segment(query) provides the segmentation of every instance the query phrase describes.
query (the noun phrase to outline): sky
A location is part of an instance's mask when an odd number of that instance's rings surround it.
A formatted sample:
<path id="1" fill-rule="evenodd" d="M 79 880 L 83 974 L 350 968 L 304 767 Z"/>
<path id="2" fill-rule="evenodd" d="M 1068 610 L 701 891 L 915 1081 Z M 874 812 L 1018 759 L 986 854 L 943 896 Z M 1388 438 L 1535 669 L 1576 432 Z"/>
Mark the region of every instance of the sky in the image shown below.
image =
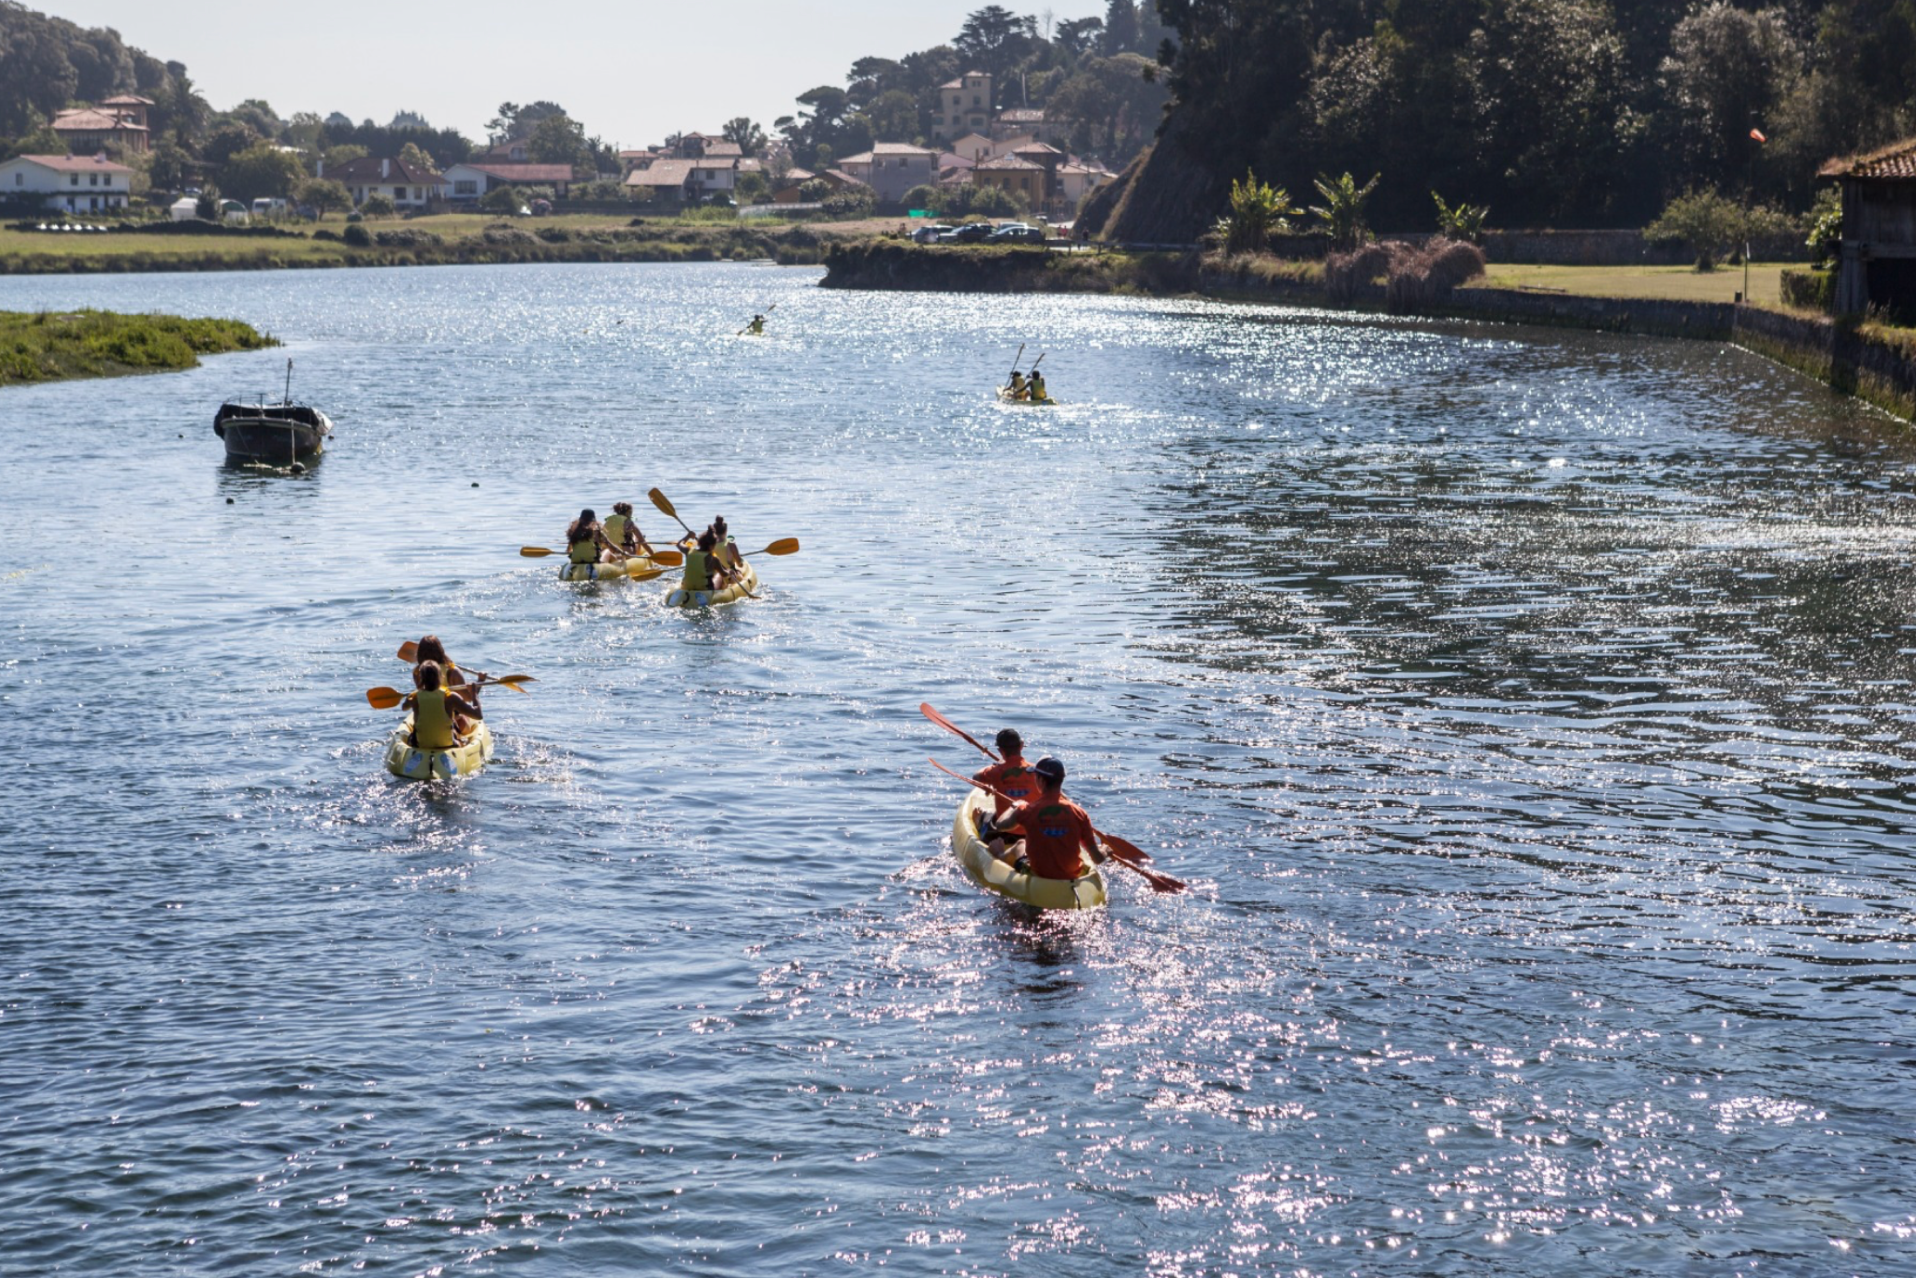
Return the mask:
<path id="1" fill-rule="evenodd" d="M 402 108 L 478 140 L 501 102 L 556 101 L 603 141 L 631 149 L 682 131 L 716 132 L 727 119 L 746 114 L 770 131 L 775 117 L 796 112 L 795 96 L 819 84 L 842 84 L 850 64 L 861 55 L 896 57 L 953 39 L 968 14 L 991 0 L 551 0 L 533 4 L 483 0 L 425 5 L 409 0 L 329 0 L 323 5 L 260 4 L 255 0 L 203 0 L 155 5 L 151 0 L 27 0 L 27 5 L 88 27 L 113 26 L 126 42 L 162 60 L 182 61 L 199 90 L 218 110 L 261 97 L 283 117 L 305 110 L 385 123 Z M 1103 14 L 1104 0 L 1056 0 L 1056 10 L 1007 2 L 1007 7 L 1061 20 Z"/>

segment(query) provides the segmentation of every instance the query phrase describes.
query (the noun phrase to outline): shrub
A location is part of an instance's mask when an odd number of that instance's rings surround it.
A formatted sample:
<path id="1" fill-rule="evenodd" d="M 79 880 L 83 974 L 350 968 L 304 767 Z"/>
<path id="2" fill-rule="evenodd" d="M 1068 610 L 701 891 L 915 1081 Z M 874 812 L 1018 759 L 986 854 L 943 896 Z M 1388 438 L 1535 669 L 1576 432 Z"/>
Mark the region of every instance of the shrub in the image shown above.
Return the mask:
<path id="1" fill-rule="evenodd" d="M 417 229 L 398 229 L 387 231 L 380 231 L 373 235 L 374 242 L 383 247 L 413 248 L 443 244 L 442 237 L 433 232 Z M 365 227 L 358 228 L 363 232 Z"/>
<path id="2" fill-rule="evenodd" d="M 524 197 L 515 187 L 503 186 L 486 193 L 479 202 L 479 207 L 486 212 L 511 215 L 524 205 Z"/>
<path id="3" fill-rule="evenodd" d="M 1805 246 L 1812 251 L 1816 264 L 1827 264 L 1835 261 L 1839 254 L 1842 229 L 1842 213 L 1840 197 L 1832 188 L 1819 192 L 1811 213 L 1812 222 Z"/>
<path id="4" fill-rule="evenodd" d="M 397 212 L 395 206 L 390 198 L 382 195 L 371 195 L 363 202 L 360 210 L 364 217 L 370 218 L 391 217 Z"/>
<path id="5" fill-rule="evenodd" d="M 339 233 L 325 228 L 320 228 L 313 232 L 312 239 L 319 241 L 338 241 L 342 238 Z"/>
<path id="6" fill-rule="evenodd" d="M 1434 190 L 1430 193 L 1436 206 L 1438 235 L 1446 239 L 1480 244 L 1489 210 L 1487 206 L 1475 206 L 1463 201 L 1454 206 L 1448 206 L 1439 193 Z"/>
<path id="7" fill-rule="evenodd" d="M 855 218 L 869 216 L 877 204 L 875 192 L 866 187 L 850 187 L 831 196 L 823 201 L 821 211 L 831 216 Z"/>
<path id="8" fill-rule="evenodd" d="M 1784 270 L 1781 275 L 1781 293 L 1784 303 L 1793 307 L 1829 312 L 1834 308 L 1835 275 L 1828 271 L 1812 271 Z"/>
<path id="9" fill-rule="evenodd" d="M 1325 223 L 1333 250 L 1344 252 L 1352 251 L 1369 237 L 1363 208 L 1380 181 L 1381 175 L 1376 175 L 1366 184 L 1359 188 L 1350 172 L 1346 172 L 1334 180 L 1321 173 L 1313 185 L 1326 202 L 1308 210 Z"/>
<path id="10" fill-rule="evenodd" d="M 546 226 L 538 229 L 535 234 L 539 239 L 549 243 L 567 243 L 573 239 L 571 232 L 561 226 Z"/>
<path id="11" fill-rule="evenodd" d="M 488 245 L 521 245 L 537 243 L 536 237 L 520 228 L 505 224 L 494 224 L 484 229 L 480 238 Z"/>
<path id="12" fill-rule="evenodd" d="M 1273 234 L 1285 233 L 1290 229 L 1289 218 L 1300 211 L 1291 201 L 1285 188 L 1258 182 L 1253 171 L 1248 170 L 1242 182 L 1233 181 L 1229 199 L 1229 213 L 1218 221 L 1217 229 L 1227 251 L 1233 253 L 1262 252 Z"/>
<path id="13" fill-rule="evenodd" d="M 363 223 L 349 223 L 341 236 L 342 241 L 349 246 L 360 248 L 370 247 L 373 241 L 371 235 Z"/>
<path id="14" fill-rule="evenodd" d="M 1324 271 L 1326 291 L 1334 302 L 1346 305 L 1353 301 L 1358 287 L 1372 283 L 1389 270 L 1395 257 L 1401 254 L 1409 246 L 1394 241 L 1383 243 L 1370 243 L 1349 251 L 1332 253 L 1327 256 Z"/>
<path id="15" fill-rule="evenodd" d="M 1460 284 L 1484 273 L 1486 261 L 1483 251 L 1473 244 L 1439 237 L 1428 242 L 1419 250 L 1401 245 L 1390 261 L 1386 295 L 1387 304 L 1394 310 L 1414 310 L 1443 300 Z"/>
<path id="16" fill-rule="evenodd" d="M 798 190 L 799 200 L 806 203 L 819 203 L 831 196 L 835 188 L 832 183 L 822 178 L 812 178 L 801 184 Z"/>
<path id="17" fill-rule="evenodd" d="M 1698 189 L 1673 199 L 1655 221 L 1645 228 L 1644 236 L 1652 242 L 1684 244 L 1694 255 L 1697 271 L 1713 271 L 1719 262 L 1749 239 L 1786 230 L 1792 223 L 1786 215 L 1762 206 L 1747 211 L 1714 190 Z"/>

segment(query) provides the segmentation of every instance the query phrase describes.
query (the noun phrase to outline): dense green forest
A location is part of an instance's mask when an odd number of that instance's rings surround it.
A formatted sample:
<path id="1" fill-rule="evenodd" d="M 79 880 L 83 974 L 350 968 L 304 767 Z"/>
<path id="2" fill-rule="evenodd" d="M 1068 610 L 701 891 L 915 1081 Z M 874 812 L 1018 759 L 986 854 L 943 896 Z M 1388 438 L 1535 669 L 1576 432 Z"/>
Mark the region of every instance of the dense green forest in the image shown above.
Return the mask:
<path id="1" fill-rule="evenodd" d="M 1821 161 L 1916 132 L 1916 0 L 1788 0 L 1773 4 L 1669 3 L 1664 0 L 1157 0 L 1176 41 L 1158 59 L 1175 101 L 1153 153 L 1132 172 L 1134 190 L 1121 194 L 1111 233 L 1135 239 L 1192 239 L 1224 205 L 1230 181 L 1247 169 L 1302 194 L 1318 173 L 1383 174 L 1371 206 L 1373 222 L 1387 228 L 1428 228 L 1433 192 L 1491 206 L 1493 225 L 1641 226 L 1675 193 L 1705 186 L 1797 211 L 1809 207 Z"/>

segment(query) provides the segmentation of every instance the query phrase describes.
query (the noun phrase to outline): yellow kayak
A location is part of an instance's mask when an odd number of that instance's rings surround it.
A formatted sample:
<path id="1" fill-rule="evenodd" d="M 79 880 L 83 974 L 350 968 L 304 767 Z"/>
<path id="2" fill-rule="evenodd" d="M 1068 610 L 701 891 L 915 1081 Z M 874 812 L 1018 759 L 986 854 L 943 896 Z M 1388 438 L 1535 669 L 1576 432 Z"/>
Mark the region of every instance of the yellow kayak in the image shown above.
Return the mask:
<path id="1" fill-rule="evenodd" d="M 667 606 L 686 608 L 724 605 L 746 597 L 748 591 L 756 593 L 758 581 L 754 570 L 749 562 L 743 566 L 743 580 L 716 591 L 689 591 L 681 587 L 676 587 L 669 592 L 665 601 Z"/>
<path id="2" fill-rule="evenodd" d="M 1048 879 L 1017 871 L 1013 866 L 992 856 L 977 835 L 974 812 L 993 810 L 992 798 L 975 787 L 960 805 L 953 825 L 952 848 L 967 877 L 978 886 L 1040 909 L 1074 910 L 1099 908 L 1106 903 L 1106 886 L 1095 866 L 1088 874 L 1072 880 Z"/>
<path id="3" fill-rule="evenodd" d="M 416 780 L 448 780 L 477 772 L 494 754 L 492 737 L 485 721 L 479 721 L 473 734 L 465 744 L 448 750 L 436 751 L 423 750 L 410 744 L 414 717 L 409 712 L 389 739 L 385 756 L 385 766 L 394 776 Z"/>
<path id="4" fill-rule="evenodd" d="M 1044 407 L 1049 406 L 1057 406 L 1059 402 L 1054 398 L 1048 396 L 1040 400 L 1034 400 L 1016 395 L 1006 387 L 999 387 L 997 391 L 998 398 L 1002 402 L 1024 406 Z"/>
<path id="5" fill-rule="evenodd" d="M 614 581 L 627 579 L 631 573 L 647 571 L 656 565 L 648 555 L 634 555 L 625 560 L 614 562 L 587 563 L 583 564 L 568 561 L 560 565 L 559 576 L 562 581 L 578 582 L 589 581 Z"/>

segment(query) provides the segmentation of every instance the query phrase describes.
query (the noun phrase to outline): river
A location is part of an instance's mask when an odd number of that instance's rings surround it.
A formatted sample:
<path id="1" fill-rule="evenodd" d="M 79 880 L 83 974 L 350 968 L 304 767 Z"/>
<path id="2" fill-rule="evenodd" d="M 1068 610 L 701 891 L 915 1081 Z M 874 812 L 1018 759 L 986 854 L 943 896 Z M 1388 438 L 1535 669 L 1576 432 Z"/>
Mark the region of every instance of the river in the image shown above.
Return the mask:
<path id="1" fill-rule="evenodd" d="M 0 279 L 0 309 L 100 307 L 242 317 L 287 342 L 175 375 L 0 390 L 0 707 L 9 737 L 0 980 L 0 1161 L 9 1189 L 0 1273 L 1045 1274 L 1061 1275 L 1906 1274 L 1916 1269 L 1916 887 L 1916 448 L 1895 424 L 1759 358 L 1723 346 L 1139 298 L 851 293 L 816 289 L 819 271 L 738 262 Z M 1193 890 L 1164 897 L 1124 874 L 1102 913 L 1034 919 L 969 887 L 942 846 L 960 790 L 927 765 L 983 762 L 916 712 L 925 699 L 980 737 L 1008 724 L 1069 765 L 1072 795 Z M 662 584 L 566 585 L 517 547 L 558 544 L 578 507 L 632 499 L 650 536 L 676 531 L 644 498 L 656 484 L 695 525 L 723 512 L 747 549 L 796 535 L 800 554 L 759 560 L 763 600 L 699 616 L 661 608 Z M 430 630 L 471 666 L 536 675 L 529 696 L 489 695 L 499 757 L 462 785 L 425 788 L 386 776 L 367 687 L 404 682 L 396 645 Z M 304 476 L 225 469 L 209 421 L 222 397 L 277 388 L 290 355 L 294 389 L 338 422 L 334 450 Z M 1007 408 L 989 395 L 1024 341 L 1063 407 Z M 765 340 L 730 333 L 774 303 Z"/>

